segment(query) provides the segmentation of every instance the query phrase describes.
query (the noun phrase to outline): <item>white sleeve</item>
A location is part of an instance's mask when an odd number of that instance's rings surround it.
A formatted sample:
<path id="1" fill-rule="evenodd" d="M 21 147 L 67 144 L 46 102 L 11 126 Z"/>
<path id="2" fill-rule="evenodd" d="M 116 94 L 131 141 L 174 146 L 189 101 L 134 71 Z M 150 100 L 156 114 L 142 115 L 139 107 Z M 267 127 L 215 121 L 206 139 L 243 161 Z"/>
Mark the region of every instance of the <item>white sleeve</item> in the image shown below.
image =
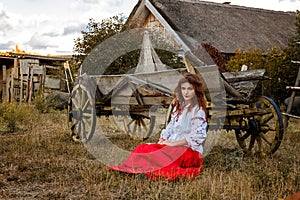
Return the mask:
<path id="1" fill-rule="evenodd" d="M 171 135 L 173 132 L 173 128 L 175 119 L 175 115 L 173 111 L 171 114 L 171 119 L 169 123 L 168 124 L 165 129 L 163 129 L 161 133 L 160 138 L 162 138 L 166 140 L 168 140 Z"/>
<path id="2" fill-rule="evenodd" d="M 199 149 L 199 146 L 203 145 L 204 142 L 207 136 L 207 123 L 205 115 L 205 112 L 201 109 L 199 109 L 196 114 L 191 120 L 191 130 L 190 134 L 187 135 L 186 138 L 188 145 L 188 146 L 194 150 Z"/>

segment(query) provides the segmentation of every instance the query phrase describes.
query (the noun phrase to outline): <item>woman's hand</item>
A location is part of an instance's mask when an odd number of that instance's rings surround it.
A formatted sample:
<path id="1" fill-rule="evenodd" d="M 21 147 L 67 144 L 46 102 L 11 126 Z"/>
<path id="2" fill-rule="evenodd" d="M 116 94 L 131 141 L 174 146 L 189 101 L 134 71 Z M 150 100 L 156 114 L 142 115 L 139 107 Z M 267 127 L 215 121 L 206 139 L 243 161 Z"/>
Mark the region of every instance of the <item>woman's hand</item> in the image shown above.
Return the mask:
<path id="1" fill-rule="evenodd" d="M 168 146 L 172 146 L 170 147 L 175 146 L 176 146 L 174 142 L 167 140 L 166 140 L 161 143 Z"/>
<path id="2" fill-rule="evenodd" d="M 175 141 L 165 140 L 160 142 L 160 141 L 157 143 L 162 144 L 173 147 L 176 146 L 182 146 L 187 145 L 187 143 L 186 139 L 181 139 L 183 140 Z"/>
<path id="3" fill-rule="evenodd" d="M 167 141 L 165 139 L 161 138 L 160 137 L 157 143 L 159 144 L 163 144 L 164 141 Z"/>
<path id="4" fill-rule="evenodd" d="M 158 142 L 156 143 L 169 146 L 174 146 L 174 143 L 172 141 L 166 140 L 162 138 L 159 138 Z"/>

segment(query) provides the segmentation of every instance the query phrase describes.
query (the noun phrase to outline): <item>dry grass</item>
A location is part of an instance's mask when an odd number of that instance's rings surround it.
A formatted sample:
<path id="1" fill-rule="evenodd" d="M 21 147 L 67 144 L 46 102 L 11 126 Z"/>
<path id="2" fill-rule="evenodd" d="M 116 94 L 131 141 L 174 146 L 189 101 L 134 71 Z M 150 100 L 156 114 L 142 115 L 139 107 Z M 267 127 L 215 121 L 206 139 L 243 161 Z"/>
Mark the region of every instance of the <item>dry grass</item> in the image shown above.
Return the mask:
<path id="1" fill-rule="evenodd" d="M 144 180 L 136 176 L 115 172 L 108 171 L 106 167 L 91 156 L 82 144 L 73 142 L 69 134 L 66 121 L 66 112 L 52 112 L 47 114 L 33 113 L 31 118 L 22 122 L 17 132 L 10 134 L 3 131 L 0 134 L 0 199 L 7 199 L 211 199 L 215 200 L 234 199 L 272 199 L 277 200 L 285 197 L 293 192 L 300 191 L 300 128 L 299 121 L 291 120 L 283 142 L 279 149 L 272 158 L 261 159 L 243 156 L 232 133 L 223 133 L 217 145 L 205 158 L 205 171 L 194 180 L 180 180 L 173 182 Z M 140 142 L 112 132 L 111 138 L 114 143 L 123 148 L 131 149 Z"/>

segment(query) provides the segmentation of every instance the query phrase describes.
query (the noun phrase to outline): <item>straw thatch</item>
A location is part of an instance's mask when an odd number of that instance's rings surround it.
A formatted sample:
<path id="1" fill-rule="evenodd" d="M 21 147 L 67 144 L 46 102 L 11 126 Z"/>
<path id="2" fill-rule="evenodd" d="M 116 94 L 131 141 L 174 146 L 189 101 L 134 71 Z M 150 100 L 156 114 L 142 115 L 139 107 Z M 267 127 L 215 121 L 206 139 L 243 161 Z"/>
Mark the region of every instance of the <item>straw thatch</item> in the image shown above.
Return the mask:
<path id="1" fill-rule="evenodd" d="M 287 46 L 289 38 L 295 33 L 296 29 L 295 23 L 296 17 L 296 13 L 292 12 L 287 12 L 275 11 L 224 4 L 192 0 L 148 0 L 163 17 L 173 29 L 189 36 L 201 43 L 210 43 L 219 50 L 224 53 L 234 53 L 237 48 L 247 48 L 250 46 L 264 50 L 266 50 L 276 46 L 281 48 Z M 137 23 L 137 21 L 135 13 L 143 6 L 144 0 L 140 0 L 132 12 L 128 20 Z M 143 24 L 143 18 L 139 20 Z M 143 12 L 145 18 L 147 13 Z"/>

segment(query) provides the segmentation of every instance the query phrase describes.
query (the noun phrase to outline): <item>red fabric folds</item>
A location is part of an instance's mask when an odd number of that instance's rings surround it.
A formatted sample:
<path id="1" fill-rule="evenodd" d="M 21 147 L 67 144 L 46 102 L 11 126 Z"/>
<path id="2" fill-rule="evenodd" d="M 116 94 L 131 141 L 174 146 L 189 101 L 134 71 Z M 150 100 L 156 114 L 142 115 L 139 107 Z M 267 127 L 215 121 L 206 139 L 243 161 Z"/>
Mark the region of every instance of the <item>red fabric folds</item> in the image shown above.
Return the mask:
<path id="1" fill-rule="evenodd" d="M 145 174 L 147 178 L 155 180 L 160 178 L 164 178 L 168 180 L 174 180 L 178 178 L 194 178 L 198 175 L 203 171 L 203 162 L 202 155 L 198 152 L 184 146 L 174 147 L 158 144 L 141 144 L 135 148 L 124 162 L 115 166 L 108 167 L 111 170 L 115 170 L 135 174 Z"/>

